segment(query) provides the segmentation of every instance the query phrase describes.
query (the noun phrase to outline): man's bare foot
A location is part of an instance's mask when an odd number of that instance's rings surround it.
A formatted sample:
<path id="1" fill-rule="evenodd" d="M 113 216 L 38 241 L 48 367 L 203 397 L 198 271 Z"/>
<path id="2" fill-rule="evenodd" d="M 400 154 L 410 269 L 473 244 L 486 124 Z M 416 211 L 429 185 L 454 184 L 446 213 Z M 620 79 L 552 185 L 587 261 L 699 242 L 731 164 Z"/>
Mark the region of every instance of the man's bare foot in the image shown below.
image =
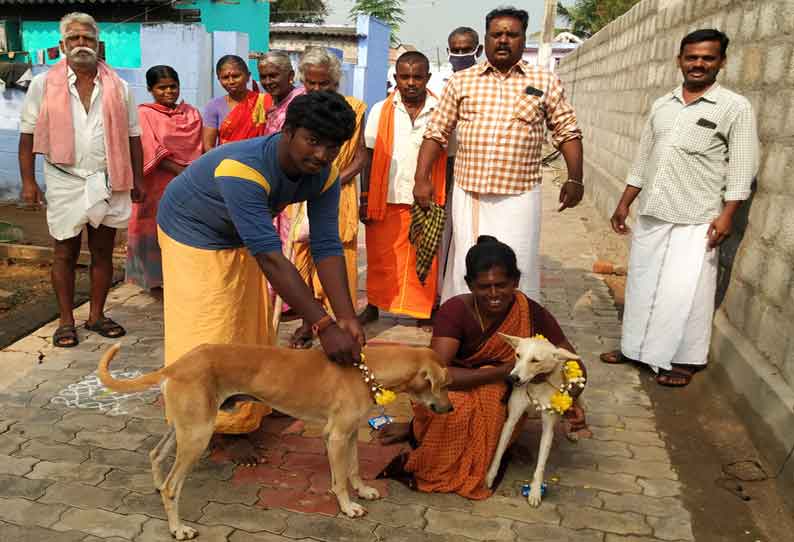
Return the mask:
<path id="1" fill-rule="evenodd" d="M 289 347 L 295 349 L 308 349 L 312 347 L 314 336 L 310 325 L 304 320 L 301 326 L 296 329 L 289 341 Z"/>
<path id="2" fill-rule="evenodd" d="M 379 310 L 375 305 L 368 304 L 366 308 L 357 316 L 359 323 L 363 326 L 369 323 L 377 321 L 379 317 Z"/>
<path id="3" fill-rule="evenodd" d="M 222 435 L 219 444 L 224 450 L 232 461 L 239 465 L 253 467 L 266 461 L 266 459 L 257 448 L 247 433 L 242 435 Z"/>
<path id="4" fill-rule="evenodd" d="M 410 423 L 391 423 L 380 429 L 377 435 L 379 442 L 383 445 L 389 445 L 407 441 L 409 438 L 411 432 Z"/>

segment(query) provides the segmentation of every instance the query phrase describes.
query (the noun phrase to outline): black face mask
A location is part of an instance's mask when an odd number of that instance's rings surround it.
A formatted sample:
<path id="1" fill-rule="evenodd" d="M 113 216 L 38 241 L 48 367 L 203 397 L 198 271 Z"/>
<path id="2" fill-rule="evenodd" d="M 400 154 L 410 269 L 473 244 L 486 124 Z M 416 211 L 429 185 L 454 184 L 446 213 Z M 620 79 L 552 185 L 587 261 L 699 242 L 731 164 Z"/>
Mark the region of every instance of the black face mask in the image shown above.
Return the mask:
<path id="1" fill-rule="evenodd" d="M 449 61 L 452 66 L 453 72 L 457 72 L 468 68 L 476 64 L 477 60 L 477 53 L 475 50 L 474 52 L 461 54 L 449 53 Z"/>

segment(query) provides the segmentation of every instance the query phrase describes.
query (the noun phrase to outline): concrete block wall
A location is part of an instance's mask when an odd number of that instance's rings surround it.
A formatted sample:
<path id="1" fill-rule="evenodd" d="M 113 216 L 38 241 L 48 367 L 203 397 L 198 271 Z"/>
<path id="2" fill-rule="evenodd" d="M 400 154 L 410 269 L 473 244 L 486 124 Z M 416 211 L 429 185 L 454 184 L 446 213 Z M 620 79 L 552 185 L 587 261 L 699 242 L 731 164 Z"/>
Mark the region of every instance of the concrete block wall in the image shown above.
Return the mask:
<path id="1" fill-rule="evenodd" d="M 723 269 L 730 281 L 715 319 L 711 353 L 713 370 L 706 374 L 711 378 L 721 378 L 740 394 L 743 410 L 774 475 L 778 473 L 781 486 L 794 501 L 794 278 L 794 120 L 794 3 L 790 0 L 643 0 L 626 14 L 609 25 L 560 62 L 558 71 L 573 101 L 585 135 L 587 193 L 604 216 L 610 216 L 618 200 L 646 118 L 653 101 L 682 82 L 675 60 L 681 37 L 696 28 L 713 27 L 726 32 L 731 40 L 726 67 L 721 75 L 721 83 L 749 98 L 756 112 L 762 146 L 762 159 L 756 186 L 744 229 L 723 252 L 736 250 L 732 268 Z"/>

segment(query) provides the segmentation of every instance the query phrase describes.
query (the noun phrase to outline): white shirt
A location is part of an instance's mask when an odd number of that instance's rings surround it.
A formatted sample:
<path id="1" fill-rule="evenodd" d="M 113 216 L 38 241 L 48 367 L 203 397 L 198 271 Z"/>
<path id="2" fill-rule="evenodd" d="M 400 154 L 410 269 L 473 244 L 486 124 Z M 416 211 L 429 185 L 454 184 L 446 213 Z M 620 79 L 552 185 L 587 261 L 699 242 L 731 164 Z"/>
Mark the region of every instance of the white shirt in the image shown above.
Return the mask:
<path id="1" fill-rule="evenodd" d="M 437 103 L 437 99 L 427 94 L 424 106 L 413 122 L 401 99 L 399 92 L 394 94 L 394 128 L 392 158 L 389 174 L 387 198 L 387 203 L 394 204 L 413 204 L 414 200 L 413 194 L 415 170 L 417 165 L 418 153 L 423 140 L 423 134 Z M 378 132 L 379 120 L 385 100 L 374 104 L 367 120 L 364 136 L 367 148 L 374 149 Z"/>
<path id="2" fill-rule="evenodd" d="M 58 165 L 59 169 L 74 175 L 84 178 L 94 172 L 107 170 L 102 105 L 102 88 L 99 74 L 95 79 L 88 112 L 85 110 L 76 87 L 77 76 L 71 68 L 67 66 L 68 86 L 70 92 L 75 144 L 75 162 L 74 166 Z M 20 133 L 34 134 L 45 91 L 47 72 L 34 76 L 27 91 L 21 114 Z M 141 132 L 138 121 L 137 106 L 126 82 L 121 79 L 128 115 L 128 128 L 130 137 L 140 136 Z M 45 160 L 45 173 L 54 167 Z"/>

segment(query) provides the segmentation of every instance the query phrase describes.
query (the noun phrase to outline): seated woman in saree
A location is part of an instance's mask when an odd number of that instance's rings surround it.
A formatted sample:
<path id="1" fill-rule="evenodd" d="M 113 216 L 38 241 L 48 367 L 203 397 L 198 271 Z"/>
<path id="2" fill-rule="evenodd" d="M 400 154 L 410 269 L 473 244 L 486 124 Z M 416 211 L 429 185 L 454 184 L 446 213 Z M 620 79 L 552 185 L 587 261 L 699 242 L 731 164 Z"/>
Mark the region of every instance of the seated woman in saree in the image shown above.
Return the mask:
<path id="1" fill-rule="evenodd" d="M 515 352 L 497 333 L 529 338 L 539 333 L 557 346 L 574 351 L 552 314 L 517 289 L 520 276 L 514 250 L 490 236 L 481 236 L 466 256 L 466 281 L 472 293 L 450 298 L 440 308 L 435 319 L 431 347 L 447 365 L 452 379 L 449 396 L 454 406 L 452 413 L 438 415 L 419 405 L 414 405 L 414 418 L 410 424 L 392 424 L 382 430 L 381 441 L 384 445 L 408 439 L 413 449 L 395 458 L 380 476 L 395 478 L 422 492 L 456 493 L 470 499 L 478 500 L 488 498 L 493 493 L 484 483 L 507 413 L 505 395 L 508 391 L 505 379 L 514 366 Z M 575 423 L 571 430 L 585 429 L 584 415 L 580 407 L 573 407 Z M 512 439 L 517 437 L 523 424 L 519 423 Z"/>
<path id="2" fill-rule="evenodd" d="M 225 55 L 219 59 L 216 65 L 216 76 L 227 95 L 215 98 L 208 102 L 203 111 L 204 128 L 203 133 L 203 144 L 205 152 L 221 144 L 265 135 L 266 110 L 272 105 L 272 97 L 248 88 L 250 72 L 246 63 L 241 57 L 234 55 Z"/>
<path id="3" fill-rule="evenodd" d="M 171 66 L 159 65 L 150 68 L 146 73 L 147 88 L 154 99 L 153 103 L 142 104 L 138 106 L 143 152 L 143 162 L 144 184 L 147 196 L 143 203 L 133 203 L 127 234 L 126 280 L 139 286 L 158 298 L 162 298 L 162 267 L 160 246 L 158 242 L 156 216 L 159 203 L 167 184 L 187 166 L 202 154 L 202 122 L 200 112 L 194 107 L 179 101 L 180 91 L 178 74 Z"/>

